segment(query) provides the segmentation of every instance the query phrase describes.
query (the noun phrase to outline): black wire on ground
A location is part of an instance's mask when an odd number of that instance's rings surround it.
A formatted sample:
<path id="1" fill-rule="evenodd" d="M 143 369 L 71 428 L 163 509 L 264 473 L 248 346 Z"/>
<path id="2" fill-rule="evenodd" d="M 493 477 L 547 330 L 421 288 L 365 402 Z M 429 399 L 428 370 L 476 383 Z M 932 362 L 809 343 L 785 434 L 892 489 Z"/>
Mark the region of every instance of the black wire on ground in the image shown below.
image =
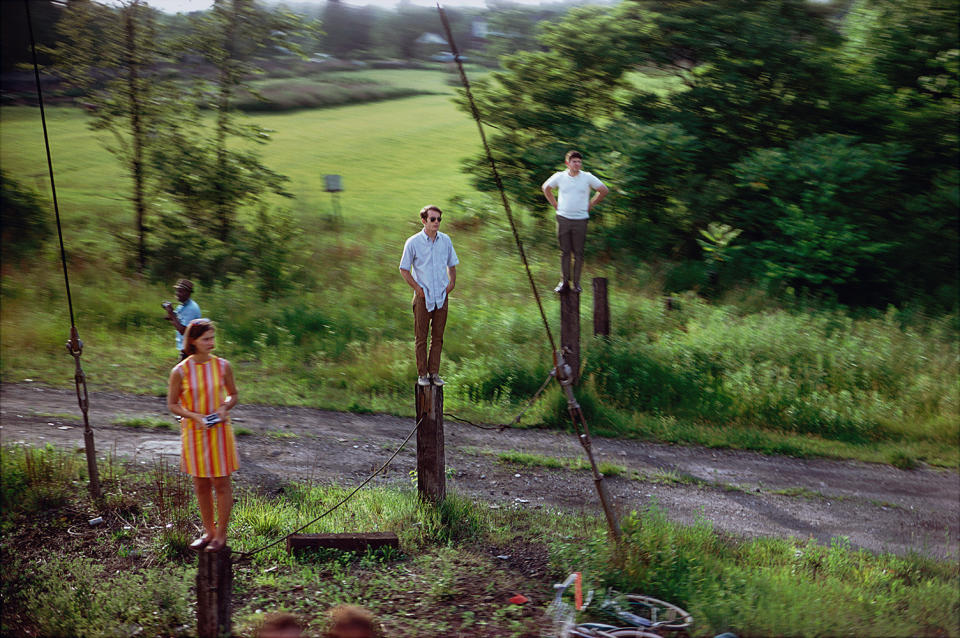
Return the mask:
<path id="1" fill-rule="evenodd" d="M 489 426 L 475 423 L 457 416 L 451 413 L 444 412 L 443 415 L 455 420 L 480 429 L 501 431 L 515 427 L 526 412 L 534 403 L 550 382 L 555 374 L 551 372 L 540 387 L 528 401 L 524 407 L 509 424 L 493 425 Z"/>
<path id="2" fill-rule="evenodd" d="M 234 550 L 230 553 L 241 555 L 241 560 L 249 559 L 256 554 L 272 547 L 303 530 L 331 513 L 340 507 L 352 498 L 355 494 L 388 466 L 399 453 L 418 429 L 424 417 L 421 418 L 399 446 L 382 466 L 356 487 L 352 492 L 337 503 L 312 520 L 297 529 L 274 541 L 253 550 L 247 551 L 238 551 Z"/>

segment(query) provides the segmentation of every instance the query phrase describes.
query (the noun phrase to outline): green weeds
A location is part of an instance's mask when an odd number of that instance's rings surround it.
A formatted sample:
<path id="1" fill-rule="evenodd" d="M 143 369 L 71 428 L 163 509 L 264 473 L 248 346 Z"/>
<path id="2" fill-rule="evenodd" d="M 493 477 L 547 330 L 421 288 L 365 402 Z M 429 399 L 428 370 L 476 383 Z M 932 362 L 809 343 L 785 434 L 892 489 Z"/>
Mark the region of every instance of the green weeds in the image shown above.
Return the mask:
<path id="1" fill-rule="evenodd" d="M 547 510 L 493 509 L 453 493 L 440 507 L 420 503 L 413 488 L 364 488 L 347 504 L 307 528 L 305 532 L 395 531 L 402 549 L 358 555 L 330 552 L 289 556 L 281 545 L 259 553 L 234 568 L 234 622 L 239 635 L 251 633 L 266 611 L 288 610 L 310 619 L 310 632 L 323 632 L 323 611 L 338 603 L 360 604 L 372 610 L 393 636 L 455 635 L 459 632 L 480 636 L 535 635 L 546 622 L 544 602 L 552 596 L 552 585 L 571 571 L 583 571 L 589 589 L 645 593 L 686 607 L 697 619 L 691 635 L 708 636 L 727 630 L 742 635 L 958 635 L 960 570 L 955 561 L 941 562 L 919 556 L 876 555 L 852 548 L 846 539 L 836 539 L 828 548 L 806 540 L 759 539 L 750 541 L 718 535 L 705 520 L 689 526 L 672 523 L 655 505 L 622 519 L 624 542 L 618 549 L 609 544 L 601 518 Z M 5 632 L 26 629 L 51 636 L 158 635 L 190 635 L 194 632 L 193 560 L 180 544 L 198 524 L 190 480 L 162 461 L 145 471 L 119 464 L 107 491 L 124 495 L 126 505 L 104 511 L 105 524 L 82 532 L 65 533 L 70 518 L 87 509 L 87 498 L 69 454 L 54 449 L 3 448 L 3 552 L 12 561 L 0 576 Z M 334 486 L 287 485 L 279 497 L 238 490 L 231 531 L 231 547 L 245 552 L 282 537 L 342 500 L 349 490 Z M 39 503 L 42 490 L 55 490 L 61 499 L 44 501 L 43 516 L 6 503 Z M 494 555 L 519 555 L 534 567 L 530 577 Z M 520 591 L 536 601 L 525 606 L 509 605 L 506 598 Z"/>
<path id="2" fill-rule="evenodd" d="M 112 424 L 120 426 L 134 428 L 161 429 L 172 430 L 177 429 L 175 423 L 169 420 L 152 417 L 132 417 L 115 420 Z"/>
<path id="3" fill-rule="evenodd" d="M 140 634 L 146 627 L 151 633 L 173 636 L 190 635 L 194 614 L 189 603 L 191 582 L 194 577 L 193 570 L 185 567 L 145 570 L 139 573 L 105 574 L 101 565 L 84 557 L 62 558 L 55 554 L 35 567 L 36 575 L 19 596 L 31 604 L 31 618 L 41 635 L 53 637 L 85 637 Z"/>
<path id="4" fill-rule="evenodd" d="M 813 541 L 763 539 L 746 542 L 718 536 L 705 520 L 688 527 L 669 522 L 655 504 L 643 512 L 635 512 L 622 521 L 624 540 L 620 553 L 611 550 L 600 527 L 582 543 L 559 541 L 552 543 L 553 559 L 563 571 L 583 570 L 594 587 L 641 593 L 679 604 L 694 615 L 696 634 L 708 636 L 727 631 L 740 635 L 850 635 L 867 636 L 956 635 L 960 630 L 960 603 L 954 594 L 960 583 L 960 571 L 955 563 L 939 563 L 916 556 L 877 555 L 851 548 L 848 540 L 841 538 L 824 547 Z"/>
<path id="5" fill-rule="evenodd" d="M 85 466 L 77 456 L 48 444 L 41 448 L 5 446 L 0 461 L 3 479 L 0 483 L 3 510 L 27 516 L 60 507 L 68 501 L 85 475 Z"/>

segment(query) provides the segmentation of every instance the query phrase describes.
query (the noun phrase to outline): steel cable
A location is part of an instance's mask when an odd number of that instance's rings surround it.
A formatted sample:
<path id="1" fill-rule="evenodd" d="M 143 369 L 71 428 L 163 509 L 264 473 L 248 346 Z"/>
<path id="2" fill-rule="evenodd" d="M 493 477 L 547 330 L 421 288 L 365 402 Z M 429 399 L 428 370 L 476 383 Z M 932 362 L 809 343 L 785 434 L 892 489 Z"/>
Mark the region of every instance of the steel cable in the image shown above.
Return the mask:
<path id="1" fill-rule="evenodd" d="M 461 57 L 453 37 L 451 28 L 443 8 L 438 1 L 437 8 L 452 51 L 472 114 L 477 126 L 493 176 L 512 230 L 513 235 L 540 313 L 551 348 L 551 352 L 556 352 L 557 348 L 523 246 L 502 181 L 484 131 L 481 117 L 476 105 L 470 88 L 470 84 L 462 64 Z"/>
<path id="2" fill-rule="evenodd" d="M 254 555 L 278 544 L 288 538 L 298 533 L 331 513 L 340 507 L 348 501 L 362 488 L 387 467 L 403 448 L 418 429 L 424 417 L 421 418 L 399 446 L 387 460 L 384 464 L 362 482 L 348 495 L 342 499 L 335 505 L 331 507 L 315 518 L 293 531 L 274 541 L 253 550 L 247 551 L 240 551 L 232 550 L 231 553 L 240 555 L 242 560 L 249 559 Z"/>
<path id="3" fill-rule="evenodd" d="M 89 422 L 89 400 L 85 375 L 80 362 L 83 346 L 75 321 L 64 243 L 49 140 L 36 48 L 36 44 L 30 10 L 30 0 L 24 0 L 31 52 L 47 162 L 57 229 L 70 321 L 70 337 L 66 344 L 67 351 L 75 360 L 75 372 L 74 376 L 78 401 L 83 417 L 85 446 L 90 492 L 95 499 L 101 499 L 101 493 L 98 468 L 96 462 L 94 434 Z"/>

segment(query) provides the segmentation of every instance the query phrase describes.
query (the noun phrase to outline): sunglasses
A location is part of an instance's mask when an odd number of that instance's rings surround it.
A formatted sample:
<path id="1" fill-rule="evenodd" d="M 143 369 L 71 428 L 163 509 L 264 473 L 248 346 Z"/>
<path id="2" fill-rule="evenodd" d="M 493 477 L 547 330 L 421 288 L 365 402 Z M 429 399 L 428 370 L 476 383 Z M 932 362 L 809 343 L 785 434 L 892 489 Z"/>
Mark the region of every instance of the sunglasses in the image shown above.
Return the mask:
<path id="1" fill-rule="evenodd" d="M 438 222 L 442 221 L 442 218 L 440 217 L 430 217 L 429 216 L 428 221 L 433 222 Z"/>

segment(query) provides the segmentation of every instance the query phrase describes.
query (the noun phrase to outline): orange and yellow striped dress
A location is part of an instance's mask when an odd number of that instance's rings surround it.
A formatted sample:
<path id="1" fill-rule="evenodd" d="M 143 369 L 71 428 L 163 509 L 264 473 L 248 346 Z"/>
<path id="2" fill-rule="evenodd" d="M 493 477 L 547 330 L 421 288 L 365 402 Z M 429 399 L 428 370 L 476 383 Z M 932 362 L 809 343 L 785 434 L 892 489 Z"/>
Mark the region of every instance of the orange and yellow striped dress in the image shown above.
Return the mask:
<path id="1" fill-rule="evenodd" d="M 181 422 L 181 438 L 182 442 L 181 469 L 192 476 L 205 478 L 228 476 L 240 466 L 234 436 L 229 420 L 209 427 L 184 417 Z M 227 392 L 224 381 L 228 364 L 225 359 L 213 356 L 206 363 L 196 363 L 191 356 L 178 364 L 182 378 L 180 404 L 188 410 L 205 415 L 213 412 L 226 400 Z"/>

